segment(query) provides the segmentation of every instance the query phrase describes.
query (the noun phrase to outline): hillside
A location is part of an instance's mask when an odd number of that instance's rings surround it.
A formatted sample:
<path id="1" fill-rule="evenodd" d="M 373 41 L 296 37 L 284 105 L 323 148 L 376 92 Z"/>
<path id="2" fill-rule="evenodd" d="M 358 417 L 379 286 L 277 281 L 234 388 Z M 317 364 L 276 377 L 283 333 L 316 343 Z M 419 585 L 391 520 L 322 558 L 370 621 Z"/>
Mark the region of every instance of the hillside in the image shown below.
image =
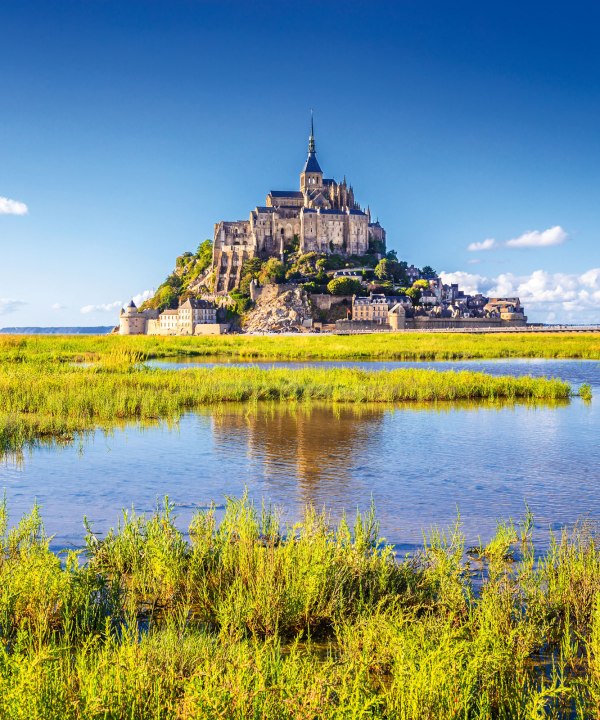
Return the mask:
<path id="1" fill-rule="evenodd" d="M 148 299 L 142 304 L 140 309 L 157 309 L 161 311 L 169 308 L 173 309 L 177 308 L 180 302 L 190 297 L 195 297 L 206 294 L 212 291 L 211 271 L 212 261 L 212 242 L 207 239 L 199 245 L 196 253 L 186 252 L 177 257 L 174 270 L 159 287 L 152 298 Z"/>

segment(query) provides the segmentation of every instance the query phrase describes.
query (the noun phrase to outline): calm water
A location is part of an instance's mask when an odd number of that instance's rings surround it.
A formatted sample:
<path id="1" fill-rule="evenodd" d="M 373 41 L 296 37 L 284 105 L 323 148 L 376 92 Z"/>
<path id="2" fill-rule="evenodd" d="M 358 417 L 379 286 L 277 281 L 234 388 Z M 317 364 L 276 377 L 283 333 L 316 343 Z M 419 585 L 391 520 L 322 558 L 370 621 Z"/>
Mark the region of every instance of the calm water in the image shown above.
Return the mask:
<path id="1" fill-rule="evenodd" d="M 566 404 L 551 406 L 504 406 L 464 405 L 380 407 L 359 407 L 296 409 L 289 406 L 247 407 L 233 406 L 186 416 L 173 428 L 164 424 L 143 428 L 133 425 L 106 435 L 100 432 L 67 447 L 41 447 L 0 464 L 0 486 L 5 488 L 12 520 L 30 508 L 35 498 L 42 504 L 48 532 L 55 534 L 53 547 L 80 545 L 83 534 L 82 517 L 87 514 L 100 532 L 117 523 L 122 506 L 148 512 L 166 493 L 176 503 L 181 526 L 185 526 L 195 508 L 242 492 L 246 486 L 254 499 L 267 499 L 283 509 L 285 520 L 293 521 L 307 502 L 330 509 L 335 519 L 344 509 L 367 508 L 372 497 L 377 507 L 383 534 L 403 551 L 419 546 L 423 532 L 434 525 L 449 527 L 459 513 L 469 543 L 491 536 L 497 519 L 522 516 L 526 502 L 535 514 L 538 538 L 547 538 L 547 529 L 571 523 L 582 516 L 600 520 L 600 364 L 592 361 L 536 361 L 445 363 L 318 363 L 322 365 L 353 365 L 383 369 L 402 366 L 476 369 L 494 373 L 545 375 L 565 378 L 576 386 L 587 381 L 594 386 L 595 398 L 589 405 L 576 398 Z"/>

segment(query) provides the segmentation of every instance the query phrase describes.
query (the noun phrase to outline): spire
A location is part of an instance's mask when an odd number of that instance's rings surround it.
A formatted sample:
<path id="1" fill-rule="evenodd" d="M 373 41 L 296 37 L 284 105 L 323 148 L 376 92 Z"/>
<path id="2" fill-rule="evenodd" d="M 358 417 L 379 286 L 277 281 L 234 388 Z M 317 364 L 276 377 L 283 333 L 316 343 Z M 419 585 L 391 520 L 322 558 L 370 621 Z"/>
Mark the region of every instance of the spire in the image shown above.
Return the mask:
<path id="1" fill-rule="evenodd" d="M 311 111 L 311 132 L 309 137 L 308 152 L 307 159 L 304 167 L 303 172 L 319 173 L 323 174 L 316 157 L 316 151 L 314 135 L 314 122 L 312 110 Z"/>
<path id="2" fill-rule="evenodd" d="M 313 111 L 311 108 L 311 132 L 309 138 L 308 153 L 316 153 L 314 135 L 314 124 Z"/>

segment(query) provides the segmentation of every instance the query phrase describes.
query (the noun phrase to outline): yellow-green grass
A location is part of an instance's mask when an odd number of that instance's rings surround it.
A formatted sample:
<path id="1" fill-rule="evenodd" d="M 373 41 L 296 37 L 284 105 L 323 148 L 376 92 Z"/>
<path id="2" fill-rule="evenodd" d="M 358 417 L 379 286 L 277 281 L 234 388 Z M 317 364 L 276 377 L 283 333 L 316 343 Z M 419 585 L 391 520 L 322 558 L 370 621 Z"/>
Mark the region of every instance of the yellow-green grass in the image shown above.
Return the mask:
<path id="1" fill-rule="evenodd" d="M 178 529 L 168 503 L 147 518 L 126 513 L 118 529 L 99 539 L 90 528 L 84 555 L 52 553 L 37 509 L 10 532 L 0 521 L 0 718 L 33 720 L 118 719 L 141 720 L 211 718 L 286 720 L 310 719 L 497 720 L 548 718 L 596 718 L 600 699 L 600 556 L 592 527 L 581 526 L 552 539 L 549 550 L 540 557 L 531 542 L 531 517 L 518 526 L 503 522 L 476 564 L 469 560 L 458 524 L 449 533 L 433 532 L 417 556 L 397 561 L 392 548 L 379 538 L 374 511 L 333 527 L 326 516 L 308 508 L 299 523 L 281 528 L 276 513 L 242 500 L 229 500 L 220 523 L 212 510 L 196 514 L 186 536 Z"/>
<path id="2" fill-rule="evenodd" d="M 195 357 L 208 357 L 217 356 L 243 359 L 318 360 L 388 359 L 407 360 L 438 360 L 504 358 L 571 358 L 600 359 L 600 333 L 510 333 L 477 335 L 449 333 L 400 333 L 351 336 L 308 335 L 288 336 L 247 336 L 241 335 L 197 337 L 116 336 L 0 336 L 0 361 L 26 361 L 34 358 L 46 360 L 97 360 L 112 353 L 131 352 L 144 359 L 184 356 Z"/>
<path id="3" fill-rule="evenodd" d="M 178 371 L 151 369 L 129 362 L 129 357 L 116 361 L 114 356 L 88 367 L 65 363 L 36 362 L 6 363 L 0 366 L 0 449 L 7 451 L 44 436 L 60 437 L 129 420 L 174 419 L 187 411 L 224 403 L 293 402 L 361 403 L 436 402 L 472 400 L 485 402 L 510 401 L 565 401 L 570 395 L 570 384 L 556 379 L 502 376 L 495 377 L 481 373 L 407 369 L 384 372 L 344 368 L 312 369 L 293 369 L 219 366 Z"/>

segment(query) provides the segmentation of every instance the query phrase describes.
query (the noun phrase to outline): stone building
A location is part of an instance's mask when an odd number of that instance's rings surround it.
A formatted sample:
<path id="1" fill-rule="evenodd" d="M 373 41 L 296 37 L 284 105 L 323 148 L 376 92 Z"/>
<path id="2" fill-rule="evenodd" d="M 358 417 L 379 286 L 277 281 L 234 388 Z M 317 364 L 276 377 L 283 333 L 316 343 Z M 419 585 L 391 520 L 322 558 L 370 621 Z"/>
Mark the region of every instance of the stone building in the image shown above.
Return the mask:
<path id="1" fill-rule="evenodd" d="M 178 328 L 179 334 L 194 334 L 197 324 L 215 324 L 217 321 L 217 309 L 214 304 L 208 301 L 200 299 L 188 299 L 179 306 L 178 315 Z"/>
<path id="2" fill-rule="evenodd" d="M 167 309 L 161 312 L 151 309 L 139 311 L 132 300 L 120 313 L 119 331 L 121 335 L 145 334 L 156 335 L 184 335 L 219 334 L 227 331 L 229 325 L 217 323 L 217 307 L 211 302 L 200 299 L 188 299 L 181 304 L 178 309 Z"/>
<path id="3" fill-rule="evenodd" d="M 300 187 L 298 191 L 272 190 L 267 194 L 265 204 L 252 210 L 248 219 L 233 222 L 223 221 L 215 225 L 213 253 L 213 267 L 215 274 L 215 292 L 226 293 L 239 285 L 244 260 L 254 257 L 267 258 L 273 256 L 280 257 L 286 249 L 297 245 L 300 252 L 336 253 L 343 255 L 364 255 L 372 248 L 385 249 L 385 231 L 378 222 L 371 222 L 370 208 L 362 209 L 355 198 L 353 187 L 344 180 L 340 183 L 325 177 L 317 159 L 312 120 L 307 159 L 300 174 Z"/>
<path id="4" fill-rule="evenodd" d="M 410 299 L 406 295 L 388 296 L 381 294 L 371 293 L 368 297 L 363 297 L 353 296 L 352 307 L 352 320 L 357 321 L 366 321 L 378 323 L 387 323 L 389 310 L 397 305 L 412 307 Z"/>
<path id="5" fill-rule="evenodd" d="M 132 299 L 126 307 L 121 309 L 119 320 L 119 334 L 124 335 L 130 335 L 147 334 L 148 321 L 158 319 L 158 311 L 154 310 L 149 310 L 139 311 Z"/>
<path id="6" fill-rule="evenodd" d="M 527 319 L 524 315 L 524 310 L 518 297 L 512 297 L 510 298 L 489 298 L 488 302 L 484 305 L 483 309 L 486 314 L 492 317 L 496 316 L 505 321 L 518 322 L 525 323 Z"/>

